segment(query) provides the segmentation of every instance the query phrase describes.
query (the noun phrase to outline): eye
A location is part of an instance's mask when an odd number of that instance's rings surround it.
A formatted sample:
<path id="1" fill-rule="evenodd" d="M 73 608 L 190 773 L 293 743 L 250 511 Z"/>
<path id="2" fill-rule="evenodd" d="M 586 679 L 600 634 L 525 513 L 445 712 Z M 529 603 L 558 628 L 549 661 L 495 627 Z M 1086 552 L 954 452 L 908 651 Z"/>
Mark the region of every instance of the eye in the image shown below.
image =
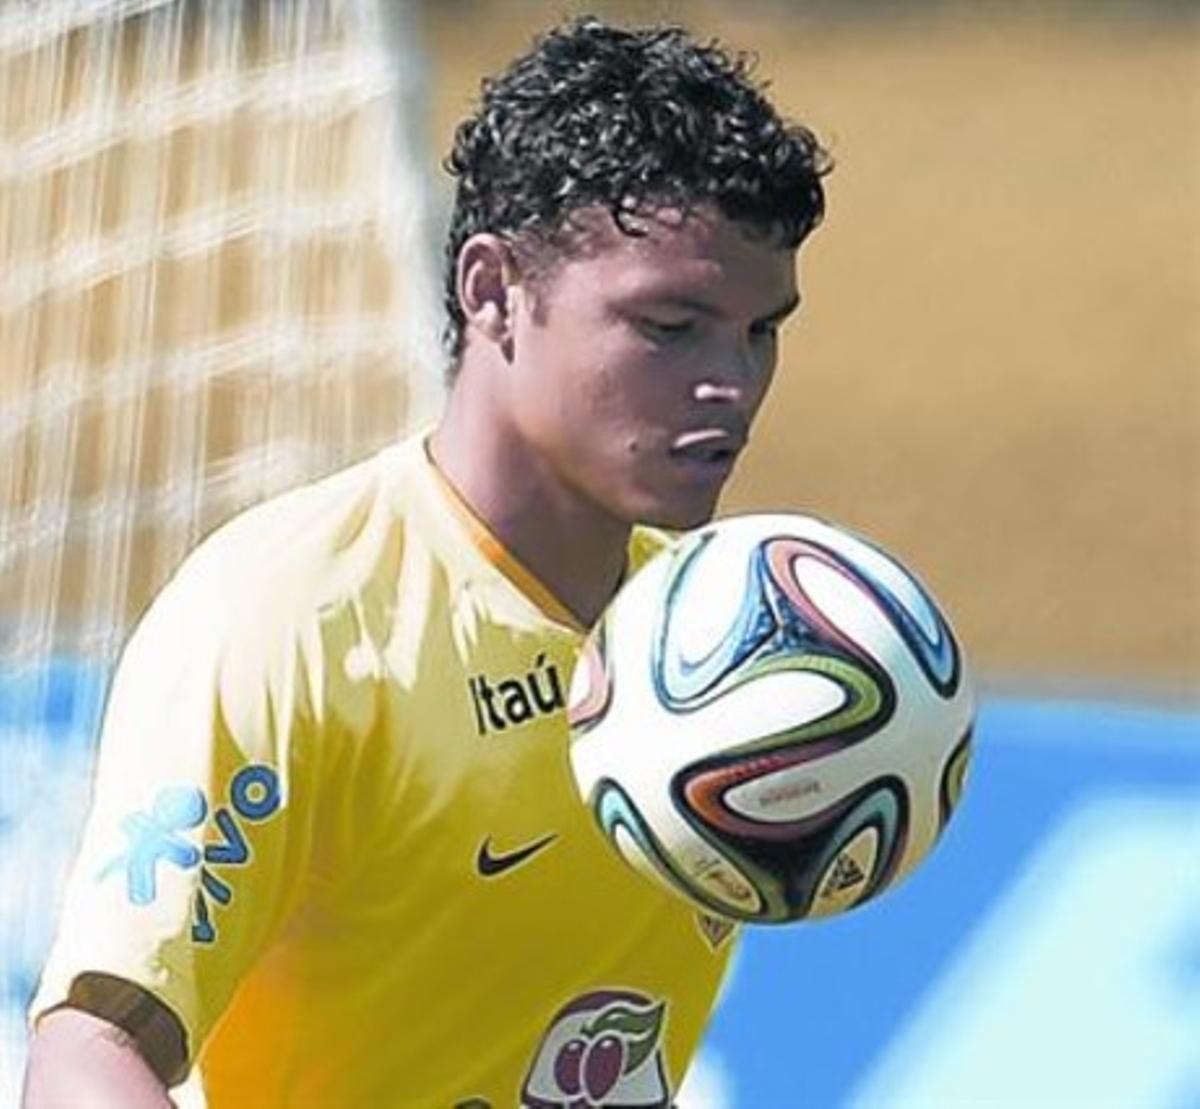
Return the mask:
<path id="1" fill-rule="evenodd" d="M 752 324 L 748 332 L 752 341 L 773 341 L 777 339 L 779 330 L 779 322 L 764 322 Z"/>
<path id="2" fill-rule="evenodd" d="M 688 336 L 694 329 L 694 323 L 691 319 L 673 320 L 656 319 L 649 317 L 640 317 L 636 321 L 638 329 L 649 338 L 659 342 L 667 342 Z"/>

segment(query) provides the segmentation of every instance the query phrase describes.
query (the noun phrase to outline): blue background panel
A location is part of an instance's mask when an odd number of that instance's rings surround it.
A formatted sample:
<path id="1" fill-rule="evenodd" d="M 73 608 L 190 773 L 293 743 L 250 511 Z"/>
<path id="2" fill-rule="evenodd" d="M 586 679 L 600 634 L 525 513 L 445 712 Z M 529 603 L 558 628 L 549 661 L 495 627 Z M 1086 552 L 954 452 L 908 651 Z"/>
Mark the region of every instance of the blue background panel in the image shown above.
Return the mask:
<path id="1" fill-rule="evenodd" d="M 1085 1078 L 1029 1075 L 1021 1089 L 1048 1091 L 1046 1100 L 1019 1091 L 1008 1100 L 981 1071 L 979 1088 L 955 1091 L 968 1104 L 1035 1104 L 1200 1106 L 1200 824 L 1200 716 L 1122 705 L 991 700 L 982 708 L 971 774 L 962 804 L 933 854 L 902 886 L 838 919 L 748 930 L 726 999 L 711 1025 L 708 1043 L 726 1071 L 729 1103 L 741 1106 L 829 1106 L 887 1097 L 873 1081 L 874 1070 L 952 971 L 959 996 L 940 1002 L 943 1011 L 960 1013 L 993 970 L 984 951 L 967 972 L 959 970 L 962 953 L 1024 881 L 1027 911 L 1007 921 L 1010 939 L 1038 943 L 1038 930 L 1052 924 L 1041 907 L 1064 876 L 1141 838 L 1158 822 L 1167 871 L 1156 878 L 1179 889 L 1191 908 L 1185 933 L 1144 963 L 1146 975 L 1162 974 L 1168 985 L 1154 996 L 1172 998 L 1170 1022 L 1196 1046 L 1192 1060 L 1160 1060 L 1131 1054 L 1131 1043 L 1088 1042 L 1085 1049 L 1124 1071 L 1170 1065 L 1178 1074 L 1133 1076 L 1133 1089 L 1171 1091 L 1150 1105 L 1117 1099 L 1097 1103 L 1084 1097 L 1092 1088 Z M 1138 879 L 1150 879 L 1144 872 L 1107 876 L 1105 918 L 1080 914 L 1069 921 L 1080 956 L 1104 941 L 1106 919 L 1122 921 L 1134 945 L 1153 938 L 1153 922 L 1138 915 L 1156 911 Z M 1092 1035 L 1106 1023 L 1092 1019 L 1046 1027 L 1039 1014 L 1071 1012 L 1071 999 L 1047 997 L 1055 982 L 1027 983 L 1027 1004 L 1010 1014 L 1014 1027 L 997 1031 L 1015 1037 L 1045 1036 L 1061 1058 L 1073 1054 L 1072 1036 Z M 1048 869 L 1037 862 L 1051 848 L 1059 856 Z M 1097 948 L 1096 976 L 1105 975 L 1104 953 Z M 1115 819 L 1088 819 L 1099 808 L 1112 813 Z"/>
<path id="2" fill-rule="evenodd" d="M 748 929 L 698 1065 L 680 1097 L 681 1109 L 757 1109 L 846 1106 L 1101 1106 L 1122 1109 L 1200 1108 L 1200 714 L 1127 704 L 990 698 L 982 706 L 968 785 L 961 804 L 936 851 L 903 885 L 852 913 L 825 921 Z M 23 1013 L 48 941 L 62 881 L 87 803 L 91 744 L 103 681 L 63 662 L 34 680 L 0 682 L 0 875 L 6 890 L 0 932 L 0 1105 L 16 1104 L 24 1051 Z"/>

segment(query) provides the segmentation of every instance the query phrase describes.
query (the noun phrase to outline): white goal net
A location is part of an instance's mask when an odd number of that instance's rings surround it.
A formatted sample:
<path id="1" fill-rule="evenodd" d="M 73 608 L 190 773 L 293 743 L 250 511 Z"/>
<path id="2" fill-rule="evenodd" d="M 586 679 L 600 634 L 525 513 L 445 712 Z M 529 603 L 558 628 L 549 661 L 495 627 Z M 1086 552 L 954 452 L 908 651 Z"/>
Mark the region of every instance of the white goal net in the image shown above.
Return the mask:
<path id="1" fill-rule="evenodd" d="M 52 849 L 78 825 L 80 792 L 62 805 L 65 748 L 88 749 L 103 680 L 132 623 L 197 540 L 240 508 L 363 456 L 433 414 L 440 399 L 436 296 L 423 142 L 423 59 L 408 0 L 171 0 L 0 0 L 0 761 L 0 875 L 6 895 L 0 911 L 1 1001 L 9 1014 L 25 1002 L 57 896 L 60 868 L 30 866 L 30 853 Z M 11 1093 L 14 1026 L 6 1022 L 7 1057 L 0 1103 Z"/>

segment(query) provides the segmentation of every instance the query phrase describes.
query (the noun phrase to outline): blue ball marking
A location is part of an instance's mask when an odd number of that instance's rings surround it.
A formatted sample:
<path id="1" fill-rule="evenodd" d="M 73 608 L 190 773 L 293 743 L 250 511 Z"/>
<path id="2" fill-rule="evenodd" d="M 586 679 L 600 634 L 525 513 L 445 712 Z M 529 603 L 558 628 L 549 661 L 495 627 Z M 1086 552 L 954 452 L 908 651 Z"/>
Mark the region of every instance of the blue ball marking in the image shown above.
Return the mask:
<path id="1" fill-rule="evenodd" d="M 943 696 L 952 696 L 958 687 L 961 674 L 960 657 L 956 642 L 938 607 L 920 583 L 883 550 L 867 540 L 857 537 L 862 544 L 904 576 L 907 582 L 924 604 L 934 627 L 934 634 L 932 638 L 908 607 L 884 581 L 859 562 L 852 562 L 833 551 L 828 552 L 850 570 L 871 593 L 897 629 L 913 653 L 927 678 Z"/>
<path id="2" fill-rule="evenodd" d="M 748 567 L 740 605 L 734 620 L 719 642 L 701 659 L 694 662 L 684 658 L 678 644 L 670 642 L 670 615 L 690 577 L 694 564 L 713 537 L 712 531 L 703 534 L 683 556 L 669 584 L 665 602 L 662 606 L 653 664 L 654 685 L 662 702 L 673 709 L 683 709 L 712 690 L 725 676 L 739 667 L 766 643 L 777 630 L 777 624 L 771 611 L 764 603 L 761 573 L 755 562 Z"/>

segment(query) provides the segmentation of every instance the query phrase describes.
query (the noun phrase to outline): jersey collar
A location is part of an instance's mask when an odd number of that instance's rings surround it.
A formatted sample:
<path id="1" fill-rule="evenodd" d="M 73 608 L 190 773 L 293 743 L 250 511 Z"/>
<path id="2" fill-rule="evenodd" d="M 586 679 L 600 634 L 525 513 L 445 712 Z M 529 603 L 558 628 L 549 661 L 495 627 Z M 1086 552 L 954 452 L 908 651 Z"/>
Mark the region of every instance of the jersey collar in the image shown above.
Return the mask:
<path id="1" fill-rule="evenodd" d="M 454 515 L 466 531 L 475 547 L 491 565 L 496 569 L 520 592 L 548 617 L 580 634 L 586 634 L 587 629 L 562 601 L 497 538 L 438 466 L 430 451 L 430 432 L 421 437 L 421 448 L 425 464 L 433 478 L 435 485 Z"/>

